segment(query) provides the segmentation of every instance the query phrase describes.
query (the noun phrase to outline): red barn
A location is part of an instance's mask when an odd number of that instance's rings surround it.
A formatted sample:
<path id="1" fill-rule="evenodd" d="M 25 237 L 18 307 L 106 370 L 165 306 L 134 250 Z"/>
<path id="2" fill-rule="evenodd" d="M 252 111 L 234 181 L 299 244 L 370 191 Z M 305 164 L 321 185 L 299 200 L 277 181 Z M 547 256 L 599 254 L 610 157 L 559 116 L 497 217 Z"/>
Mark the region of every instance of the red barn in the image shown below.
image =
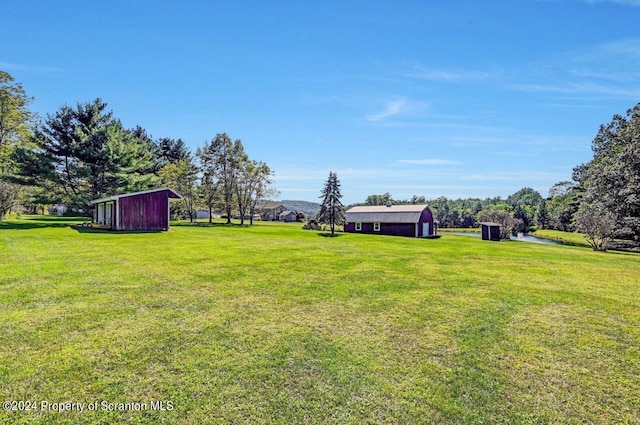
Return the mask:
<path id="1" fill-rule="evenodd" d="M 434 237 L 436 233 L 433 215 L 431 211 L 427 205 L 389 205 L 385 206 L 359 206 L 353 207 L 345 212 L 345 219 L 344 232 L 377 234 L 412 237 Z"/>
<path id="2" fill-rule="evenodd" d="M 95 200 L 91 202 L 93 209 L 93 217 L 92 222 L 103 228 L 118 230 L 169 230 L 170 211 L 169 206 L 170 199 L 183 199 L 180 195 L 168 187 L 146 191 L 117 195 Z"/>

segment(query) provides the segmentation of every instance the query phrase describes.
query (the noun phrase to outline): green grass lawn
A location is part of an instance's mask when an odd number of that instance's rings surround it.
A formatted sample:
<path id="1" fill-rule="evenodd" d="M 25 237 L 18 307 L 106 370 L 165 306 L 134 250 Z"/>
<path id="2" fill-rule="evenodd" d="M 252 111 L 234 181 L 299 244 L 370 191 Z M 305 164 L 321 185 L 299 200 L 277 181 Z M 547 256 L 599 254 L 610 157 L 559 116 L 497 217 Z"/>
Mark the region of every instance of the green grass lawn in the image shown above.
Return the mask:
<path id="1" fill-rule="evenodd" d="M 480 227 L 476 227 L 474 228 L 439 228 L 438 231 L 440 233 L 480 233 L 481 231 Z"/>
<path id="2" fill-rule="evenodd" d="M 636 424 L 640 422 L 640 255 L 615 252 L 597 253 L 588 248 L 509 242 L 484 242 L 476 238 L 446 234 L 435 240 L 344 234 L 329 239 L 295 224 L 256 223 L 253 227 L 176 225 L 167 233 L 114 233 L 68 227 L 73 220 L 47 217 L 28 217 L 0 225 L 0 399 L 34 401 L 39 410 L 0 412 L 0 424 L 109 423 L 446 423 L 457 424 L 568 423 Z M 53 412 L 41 409 L 41 401 L 98 403 L 96 411 Z M 102 407 L 127 407 L 100 403 L 139 403 L 143 411 L 108 411 Z M 173 410 L 151 410 L 160 400 Z"/>
<path id="3" fill-rule="evenodd" d="M 534 236 L 558 241 L 562 242 L 568 245 L 591 247 L 583 234 L 572 232 L 566 232 L 555 230 L 545 229 L 536 230 L 533 234 Z"/>

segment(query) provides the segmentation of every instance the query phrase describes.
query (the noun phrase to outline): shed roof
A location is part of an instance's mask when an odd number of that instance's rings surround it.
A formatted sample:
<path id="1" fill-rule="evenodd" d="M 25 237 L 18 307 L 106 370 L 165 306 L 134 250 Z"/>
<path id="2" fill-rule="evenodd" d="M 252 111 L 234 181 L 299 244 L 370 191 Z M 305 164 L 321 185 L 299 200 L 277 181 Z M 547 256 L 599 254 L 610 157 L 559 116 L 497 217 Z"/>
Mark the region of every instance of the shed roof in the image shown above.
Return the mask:
<path id="1" fill-rule="evenodd" d="M 359 206 L 353 207 L 345 212 L 347 222 L 369 222 L 392 223 L 418 223 L 421 215 L 424 210 L 429 208 L 426 204 L 420 205 L 393 205 L 388 207 L 384 205 L 380 206 Z"/>
<path id="2" fill-rule="evenodd" d="M 501 225 L 497 223 L 493 222 L 479 222 L 480 225 L 491 226 L 496 226 L 501 227 Z"/>
<path id="3" fill-rule="evenodd" d="M 172 188 L 163 188 L 149 190 L 136 192 L 117 195 L 102 198 L 94 200 L 90 202 L 91 205 L 104 202 L 113 201 L 121 198 L 139 195 L 159 192 L 164 191 L 169 191 L 169 198 L 183 199 L 181 198 L 183 197 L 173 190 Z"/>

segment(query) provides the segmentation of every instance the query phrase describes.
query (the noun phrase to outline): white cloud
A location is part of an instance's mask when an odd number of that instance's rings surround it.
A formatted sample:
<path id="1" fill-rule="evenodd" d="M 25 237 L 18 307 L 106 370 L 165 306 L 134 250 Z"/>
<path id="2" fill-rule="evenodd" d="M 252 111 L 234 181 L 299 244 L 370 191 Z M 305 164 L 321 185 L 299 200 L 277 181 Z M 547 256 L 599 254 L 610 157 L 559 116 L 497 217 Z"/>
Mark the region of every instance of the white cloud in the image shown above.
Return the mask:
<path id="1" fill-rule="evenodd" d="M 623 99 L 637 99 L 640 95 L 640 88 L 636 87 L 618 87 L 607 85 L 588 83 L 543 84 L 514 84 L 510 85 L 511 89 L 518 91 L 534 93 L 553 93 L 567 95 L 599 95 Z"/>
<path id="2" fill-rule="evenodd" d="M 564 174 L 536 171 L 530 170 L 532 171 L 510 172 L 495 172 L 477 173 L 460 176 L 460 180 L 489 181 L 507 181 L 505 180 L 514 181 L 522 180 L 529 181 L 557 181 L 563 178 Z"/>
<path id="3" fill-rule="evenodd" d="M 406 159 L 404 160 L 398 160 L 397 163 L 416 165 L 460 165 L 460 162 L 442 159 Z"/>
<path id="4" fill-rule="evenodd" d="M 640 0 L 585 0 L 589 3 L 606 3 L 606 2 L 637 7 L 640 7 Z"/>
<path id="5" fill-rule="evenodd" d="M 545 72 L 539 72 L 538 75 L 522 73 L 519 80 L 505 86 L 509 89 L 522 92 L 547 94 L 554 95 L 556 99 L 551 106 L 556 106 L 558 98 L 566 101 L 579 100 L 573 107 L 584 105 L 584 100 L 588 97 L 591 102 L 586 105 L 593 105 L 594 98 L 630 99 L 635 101 L 640 95 L 640 75 L 635 71 L 640 65 L 640 38 L 636 37 L 611 41 L 606 43 L 593 45 L 578 51 L 571 51 L 565 52 L 560 62 L 552 66 L 545 66 Z"/>
<path id="6" fill-rule="evenodd" d="M 66 71 L 63 68 L 50 66 L 29 65 L 14 63 L 0 62 L 0 69 L 22 71 L 50 72 L 62 72 Z"/>
<path id="7" fill-rule="evenodd" d="M 378 122 L 397 115 L 407 110 L 409 103 L 406 98 L 400 98 L 392 101 L 387 101 L 382 111 L 367 116 L 365 120 L 372 122 Z"/>
<path id="8" fill-rule="evenodd" d="M 295 188 L 291 188 L 286 187 L 278 189 L 281 192 L 287 192 L 306 193 L 313 193 L 320 192 L 319 190 L 315 189 Z"/>
<path id="9" fill-rule="evenodd" d="M 493 77 L 496 74 L 492 72 L 480 71 L 458 70 L 448 70 L 428 68 L 420 64 L 413 64 L 406 67 L 401 73 L 403 75 L 407 77 L 439 82 L 460 83 L 474 81 L 486 80 Z"/>

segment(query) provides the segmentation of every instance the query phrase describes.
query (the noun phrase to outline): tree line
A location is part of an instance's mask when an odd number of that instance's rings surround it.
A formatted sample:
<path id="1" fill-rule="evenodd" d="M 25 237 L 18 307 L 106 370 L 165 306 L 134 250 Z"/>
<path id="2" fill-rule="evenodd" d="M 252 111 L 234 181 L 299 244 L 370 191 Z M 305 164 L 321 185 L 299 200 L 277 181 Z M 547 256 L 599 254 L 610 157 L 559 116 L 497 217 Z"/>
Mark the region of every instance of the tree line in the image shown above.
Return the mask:
<path id="1" fill-rule="evenodd" d="M 42 120 L 27 109 L 31 101 L 20 84 L 7 73 L 0 70 L 0 220 L 19 205 L 34 212 L 45 205 L 64 204 L 77 213 L 88 214 L 90 200 L 116 194 L 141 191 L 168 186 L 183 196 L 181 203 L 172 206 L 172 214 L 195 220 L 197 207 L 206 207 L 212 217 L 214 211 L 224 211 L 228 223 L 236 212 L 244 223 L 245 216 L 251 217 L 257 201 L 272 194 L 270 168 L 263 162 L 251 160 L 245 151 L 241 139 L 233 140 L 225 133 L 218 134 L 192 154 L 181 139 L 163 138 L 155 139 L 139 126 L 128 130 L 100 98 L 72 107 L 65 105 Z"/>
<path id="2" fill-rule="evenodd" d="M 390 193 L 369 195 L 363 205 L 383 205 L 387 202 L 396 203 L 429 203 L 441 228 L 461 228 L 476 227 L 480 221 L 492 221 L 501 224 L 503 238 L 512 232 L 527 232 L 533 229 L 552 229 L 569 232 L 579 231 L 584 234 L 594 250 L 605 250 L 614 243 L 619 247 L 640 247 L 640 102 L 635 107 L 627 111 L 626 116 L 615 115 L 610 123 L 601 126 L 592 143 L 593 159 L 587 163 L 578 165 L 573 169 L 572 180 L 558 182 L 549 189 L 548 197 L 544 198 L 534 189 L 525 187 L 504 199 L 500 197 L 488 198 L 449 199 L 443 196 L 427 202 L 423 196 L 413 196 L 410 200 L 396 201 Z"/>
<path id="3" fill-rule="evenodd" d="M 10 74 L 0 70 L 0 220 L 19 205 L 32 210 L 46 204 L 62 203 L 79 212 L 87 212 L 90 200 L 108 195 L 171 186 L 185 198 L 173 212 L 194 220 L 197 206 L 205 206 L 211 214 L 214 210 L 223 211 L 229 223 L 234 212 L 242 218 L 252 217 L 258 199 L 267 198 L 274 192 L 271 186 L 271 169 L 263 162 L 250 160 L 240 140 L 233 140 L 225 133 L 218 134 L 192 154 L 181 139 L 162 138 L 155 140 L 140 126 L 127 130 L 100 99 L 71 107 L 65 106 L 43 120 L 27 109 L 32 100 Z M 428 201 L 441 227 L 474 227 L 480 221 L 495 221 L 503 225 L 505 231 L 528 231 L 532 228 L 583 232 L 595 249 L 605 249 L 615 239 L 640 246 L 640 107 L 639 103 L 624 115 L 615 115 L 610 123 L 601 126 L 592 143 L 593 159 L 574 168 L 571 181 L 558 182 L 551 187 L 547 199 L 531 188 L 525 187 L 505 199 L 499 197 L 482 199 L 449 199 L 442 197 Z M 389 193 L 368 196 L 364 204 L 407 203 L 428 203 L 423 196 L 414 196 L 409 200 L 396 201 Z"/>

